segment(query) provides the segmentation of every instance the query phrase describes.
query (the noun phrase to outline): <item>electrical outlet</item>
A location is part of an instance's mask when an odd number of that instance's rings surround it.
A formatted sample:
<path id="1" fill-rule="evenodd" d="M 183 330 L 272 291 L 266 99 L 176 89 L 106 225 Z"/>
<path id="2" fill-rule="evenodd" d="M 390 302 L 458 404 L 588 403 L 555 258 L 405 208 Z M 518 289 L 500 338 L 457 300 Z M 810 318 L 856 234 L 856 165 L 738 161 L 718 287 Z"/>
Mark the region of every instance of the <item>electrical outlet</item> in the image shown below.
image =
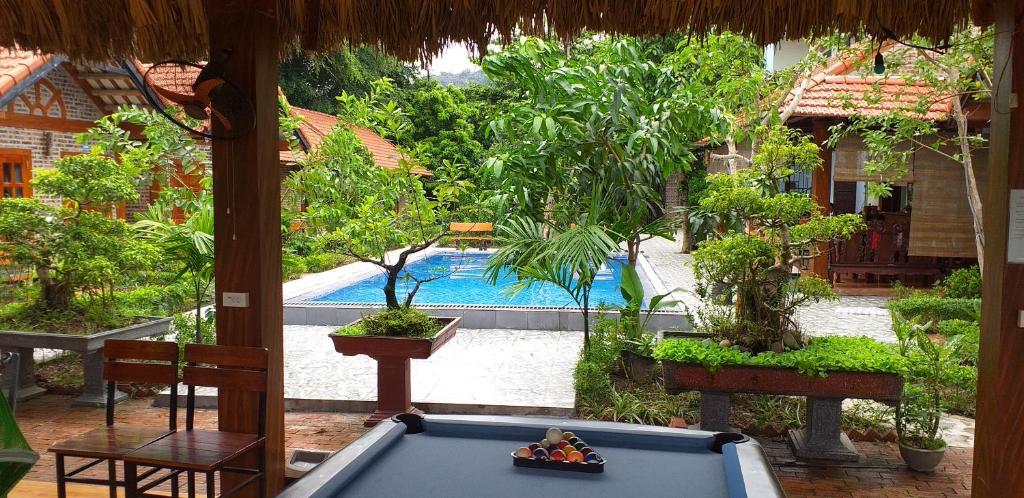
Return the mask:
<path id="1" fill-rule="evenodd" d="M 222 296 L 222 305 L 226 307 L 230 307 L 245 308 L 249 306 L 249 293 L 228 292 L 224 292 Z"/>
<path id="2" fill-rule="evenodd" d="M 1018 327 L 1020 328 L 1024 328 L 1024 310 L 1019 310 L 1018 319 Z"/>

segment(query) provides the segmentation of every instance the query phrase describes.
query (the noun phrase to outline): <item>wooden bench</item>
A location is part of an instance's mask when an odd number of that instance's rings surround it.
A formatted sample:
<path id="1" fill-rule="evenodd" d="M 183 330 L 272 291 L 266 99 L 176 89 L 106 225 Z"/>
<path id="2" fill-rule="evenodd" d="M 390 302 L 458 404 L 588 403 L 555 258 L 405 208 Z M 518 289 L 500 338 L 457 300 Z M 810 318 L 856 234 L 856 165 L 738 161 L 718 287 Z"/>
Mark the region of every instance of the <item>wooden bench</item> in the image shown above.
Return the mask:
<path id="1" fill-rule="evenodd" d="M 490 245 L 494 240 L 493 234 L 494 228 L 492 223 L 464 222 L 460 223 L 451 223 L 449 229 L 451 233 L 447 238 L 454 246 L 461 242 L 474 243 L 482 247 Z"/>

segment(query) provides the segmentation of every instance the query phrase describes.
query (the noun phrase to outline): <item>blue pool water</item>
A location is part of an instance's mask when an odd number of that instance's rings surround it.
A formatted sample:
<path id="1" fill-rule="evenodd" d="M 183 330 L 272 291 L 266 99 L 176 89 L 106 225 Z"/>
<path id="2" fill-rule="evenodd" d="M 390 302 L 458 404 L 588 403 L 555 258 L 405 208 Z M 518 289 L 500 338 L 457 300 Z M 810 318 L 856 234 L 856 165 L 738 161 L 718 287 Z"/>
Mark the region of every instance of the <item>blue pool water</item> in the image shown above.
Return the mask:
<path id="1" fill-rule="evenodd" d="M 575 303 L 567 292 L 551 284 L 538 283 L 514 295 L 510 295 L 510 287 L 517 281 L 514 275 L 506 274 L 493 286 L 483 277 L 489 255 L 485 253 L 438 253 L 407 265 L 405 271 L 419 278 L 441 273 L 450 275 L 422 285 L 413 300 L 414 305 L 466 305 L 513 306 L 576 307 Z M 384 298 L 382 289 L 386 278 L 382 273 L 314 298 L 310 301 L 364 304 L 384 304 Z M 601 304 L 620 307 L 624 302 L 618 287 L 621 279 L 621 265 L 626 264 L 625 258 L 614 258 L 600 273 L 591 293 L 590 303 L 593 308 Z M 414 285 L 413 280 L 399 279 L 398 294 L 400 300 L 405 298 Z"/>

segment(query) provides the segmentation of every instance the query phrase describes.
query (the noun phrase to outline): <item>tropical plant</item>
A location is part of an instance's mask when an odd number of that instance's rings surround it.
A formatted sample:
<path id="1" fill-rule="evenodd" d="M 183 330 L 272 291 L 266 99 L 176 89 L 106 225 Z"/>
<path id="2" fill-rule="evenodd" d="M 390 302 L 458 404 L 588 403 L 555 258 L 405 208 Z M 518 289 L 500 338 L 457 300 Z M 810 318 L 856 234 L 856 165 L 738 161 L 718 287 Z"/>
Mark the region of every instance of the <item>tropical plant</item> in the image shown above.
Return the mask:
<path id="1" fill-rule="evenodd" d="M 62 204 L 55 206 L 38 199 L 3 199 L 0 203 L 0 248 L 16 262 L 33 268 L 41 288 L 40 303 L 45 309 L 65 310 L 70 307 L 75 296 L 82 292 L 99 296 L 104 303 L 111 303 L 117 285 L 128 283 L 155 262 L 156 251 L 149 244 L 136 240 L 130 226 L 122 220 L 109 218 L 104 212 L 119 202 L 137 199 L 138 195 L 132 182 L 137 171 L 97 153 L 67 156 L 57 161 L 53 170 L 39 172 L 32 183 L 38 193 L 62 200 Z"/>
<path id="2" fill-rule="evenodd" d="M 735 335 L 726 338 L 755 352 L 800 348 L 799 331 L 793 319 L 795 309 L 806 302 L 836 298 L 828 283 L 819 277 L 799 274 L 796 269 L 805 261 L 820 257 L 822 244 L 848 238 L 865 226 L 863 220 L 857 215 L 824 216 L 816 202 L 807 194 L 781 192 L 783 180 L 799 171 L 809 171 L 820 167 L 819 148 L 797 132 L 781 126 L 759 129 L 758 135 L 761 145 L 750 166 L 731 174 L 716 174 L 708 177 L 709 189 L 700 203 L 701 209 L 717 215 L 720 219 L 739 218 L 746 222 L 747 230 L 726 235 L 716 240 L 707 241 L 694 254 L 693 266 L 698 285 L 698 293 L 714 306 L 715 293 L 726 287 L 734 294 Z"/>
<path id="3" fill-rule="evenodd" d="M 649 303 L 645 303 L 645 292 L 639 274 L 635 268 L 623 264 L 620 269 L 621 279 L 619 290 L 626 304 L 620 309 L 620 324 L 623 335 L 625 346 L 636 353 L 651 357 L 655 344 L 653 334 L 647 333 L 647 326 L 652 316 L 657 312 L 673 308 L 678 305 L 678 301 L 668 298 L 681 289 L 675 289 L 669 292 L 652 296 Z"/>
<path id="4" fill-rule="evenodd" d="M 213 281 L 214 265 L 214 224 L 212 203 L 206 203 L 203 207 L 190 213 L 190 216 L 180 223 L 157 216 L 141 220 L 135 225 L 144 238 L 163 251 L 165 257 L 180 264 L 181 268 L 174 279 L 188 276 L 193 291 L 195 318 L 194 317 L 195 332 L 194 337 L 199 338 L 203 336 L 201 328 L 204 321 L 202 307 Z"/>

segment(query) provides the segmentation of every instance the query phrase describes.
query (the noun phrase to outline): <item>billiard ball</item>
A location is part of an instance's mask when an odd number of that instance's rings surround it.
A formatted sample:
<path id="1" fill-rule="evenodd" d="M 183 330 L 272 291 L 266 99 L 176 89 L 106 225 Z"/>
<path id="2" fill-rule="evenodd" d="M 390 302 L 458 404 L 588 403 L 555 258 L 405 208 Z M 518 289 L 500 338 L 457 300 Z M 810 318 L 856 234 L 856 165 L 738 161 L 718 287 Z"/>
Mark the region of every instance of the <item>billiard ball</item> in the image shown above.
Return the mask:
<path id="1" fill-rule="evenodd" d="M 548 452 L 544 449 L 543 448 L 539 448 L 533 451 L 533 456 L 538 459 L 545 460 L 549 458 Z"/>
<path id="2" fill-rule="evenodd" d="M 540 445 L 536 443 L 533 443 L 527 446 L 531 451 L 540 448 Z"/>
<path id="3" fill-rule="evenodd" d="M 567 439 L 570 444 L 574 444 L 580 441 L 579 440 L 577 437 L 573 437 L 571 438 L 567 438 Z"/>
<path id="4" fill-rule="evenodd" d="M 529 458 L 533 456 L 533 452 L 530 448 L 526 447 L 521 447 L 516 450 L 515 457 L 525 458 Z"/>
<path id="5" fill-rule="evenodd" d="M 557 428 L 552 427 L 547 430 L 546 435 L 547 440 L 552 444 L 556 444 L 563 439 L 563 434 L 561 430 Z"/>
<path id="6" fill-rule="evenodd" d="M 576 442 L 573 446 L 574 447 L 578 450 L 580 450 L 586 447 L 587 447 L 586 443 L 579 441 L 580 442 Z"/>
<path id="7" fill-rule="evenodd" d="M 555 449 L 557 450 L 552 451 L 550 454 L 551 459 L 555 461 L 562 461 L 566 459 L 566 454 L 561 450 Z"/>
<path id="8" fill-rule="evenodd" d="M 540 446 L 546 448 L 552 445 L 552 444 L 549 440 L 545 438 L 540 441 Z"/>
<path id="9" fill-rule="evenodd" d="M 568 441 L 564 441 L 564 440 L 558 443 L 559 448 L 564 448 L 571 445 L 568 443 Z"/>
<path id="10" fill-rule="evenodd" d="M 594 452 L 591 447 L 586 447 L 579 449 L 580 452 L 585 456 Z"/>
<path id="11" fill-rule="evenodd" d="M 566 440 L 576 437 L 574 433 L 570 432 L 564 432 L 562 437 Z"/>
<path id="12" fill-rule="evenodd" d="M 584 461 L 584 456 L 578 451 L 574 451 L 567 454 L 566 460 L 571 463 L 579 463 Z"/>
<path id="13" fill-rule="evenodd" d="M 600 458 L 598 454 L 593 452 L 586 454 L 584 457 L 584 462 L 588 463 L 592 463 L 599 462 Z"/>

